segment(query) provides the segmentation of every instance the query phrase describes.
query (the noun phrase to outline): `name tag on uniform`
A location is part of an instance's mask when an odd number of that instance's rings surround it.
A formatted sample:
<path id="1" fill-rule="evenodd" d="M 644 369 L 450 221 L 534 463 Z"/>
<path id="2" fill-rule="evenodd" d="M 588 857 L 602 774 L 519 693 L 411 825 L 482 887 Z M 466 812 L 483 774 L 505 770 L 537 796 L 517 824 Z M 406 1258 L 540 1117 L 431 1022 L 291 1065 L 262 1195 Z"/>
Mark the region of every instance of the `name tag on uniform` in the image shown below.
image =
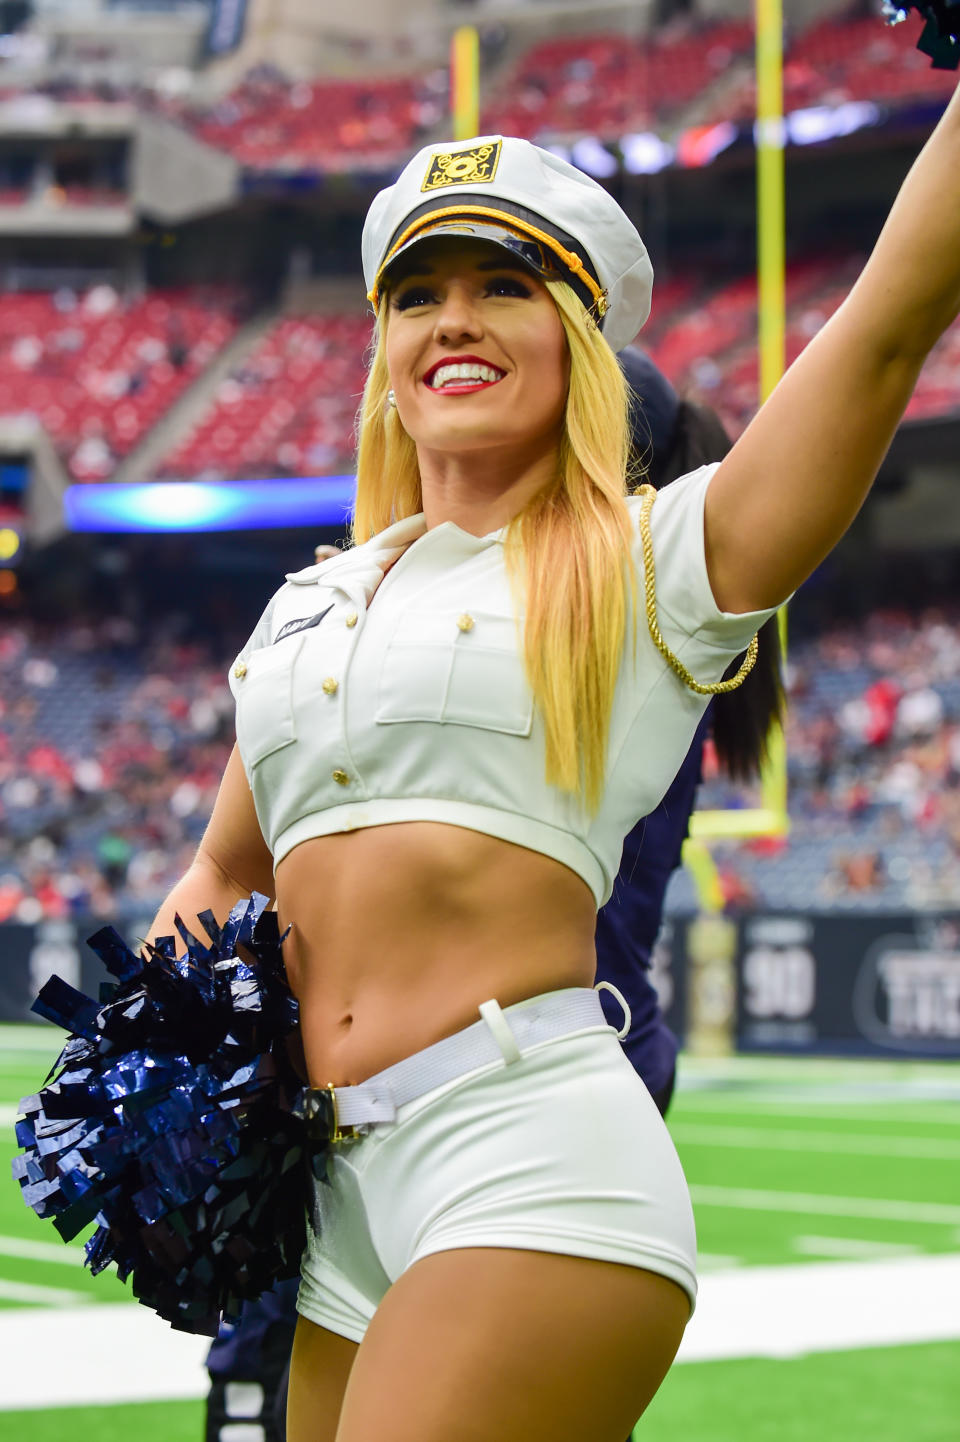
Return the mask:
<path id="1" fill-rule="evenodd" d="M 276 644 L 281 640 L 291 635 L 316 626 L 333 607 L 332 603 L 322 611 L 311 617 L 293 620 L 285 624 L 279 631 L 272 644 Z"/>

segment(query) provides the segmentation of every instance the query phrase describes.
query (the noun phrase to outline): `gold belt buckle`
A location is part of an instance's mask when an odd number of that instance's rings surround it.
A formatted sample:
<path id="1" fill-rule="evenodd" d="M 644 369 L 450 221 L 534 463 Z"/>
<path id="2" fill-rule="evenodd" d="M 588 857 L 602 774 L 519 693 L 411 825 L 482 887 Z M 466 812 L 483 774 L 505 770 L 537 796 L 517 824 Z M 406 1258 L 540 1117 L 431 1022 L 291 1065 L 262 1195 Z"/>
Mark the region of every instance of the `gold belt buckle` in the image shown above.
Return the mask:
<path id="1" fill-rule="evenodd" d="M 332 1109 L 333 1121 L 333 1132 L 330 1139 L 332 1143 L 356 1139 L 357 1135 L 356 1127 L 349 1125 L 342 1129 L 340 1125 L 335 1087 L 334 1083 L 329 1083 L 325 1089 L 329 1095 Z"/>

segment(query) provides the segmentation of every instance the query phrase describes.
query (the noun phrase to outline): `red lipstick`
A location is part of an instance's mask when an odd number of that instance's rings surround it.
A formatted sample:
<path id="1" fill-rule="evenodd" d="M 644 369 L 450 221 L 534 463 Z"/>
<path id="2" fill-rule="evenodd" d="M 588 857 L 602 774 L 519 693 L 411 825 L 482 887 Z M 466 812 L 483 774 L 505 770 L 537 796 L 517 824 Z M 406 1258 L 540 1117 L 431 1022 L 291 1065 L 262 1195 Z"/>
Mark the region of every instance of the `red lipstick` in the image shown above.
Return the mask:
<path id="1" fill-rule="evenodd" d="M 486 388 L 498 383 L 506 373 L 498 366 L 482 357 L 469 354 L 444 357 L 431 366 L 423 376 L 423 383 L 436 394 L 451 394 L 462 395 Z M 462 383 L 449 385 L 438 390 L 433 387 L 432 382 L 438 370 L 446 366 L 459 364 L 482 365 L 498 373 L 498 381 L 472 380 L 464 379 Z"/>

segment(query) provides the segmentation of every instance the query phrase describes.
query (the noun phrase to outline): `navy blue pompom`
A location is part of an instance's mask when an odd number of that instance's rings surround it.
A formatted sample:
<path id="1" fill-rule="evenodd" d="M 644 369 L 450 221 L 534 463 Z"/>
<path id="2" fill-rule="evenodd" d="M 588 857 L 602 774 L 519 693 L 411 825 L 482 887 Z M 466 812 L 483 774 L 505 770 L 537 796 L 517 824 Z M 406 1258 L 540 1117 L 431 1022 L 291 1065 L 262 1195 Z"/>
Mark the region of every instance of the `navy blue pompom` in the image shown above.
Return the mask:
<path id="1" fill-rule="evenodd" d="M 289 1059 L 286 1044 L 298 1022 L 298 1007 L 286 980 L 276 913 L 266 910 L 268 898 L 257 893 L 237 903 L 222 931 L 209 910 L 198 917 L 214 944 L 203 945 L 175 918 L 186 951 L 178 957 L 174 937 L 159 938 L 138 958 L 109 926 L 87 940 L 117 981 L 103 985 L 98 1003 L 53 976 L 32 1008 L 71 1034 L 40 1092 L 23 1100 L 16 1130 L 22 1153 L 12 1164 L 25 1202 L 69 1241 L 93 1221 L 98 1227 L 86 1244 L 86 1262 L 96 1274 L 112 1262 L 138 1298 L 179 1330 L 216 1336 L 222 1316 L 235 1319 L 242 1303 L 297 1275 L 305 1239 L 311 1177 L 323 1180 L 332 1114 L 325 1094 L 306 1089 Z"/>
<path id="2" fill-rule="evenodd" d="M 909 0 L 884 0 L 883 12 L 889 24 L 896 24 L 906 19 L 909 9 L 916 9 L 927 22 L 917 46 L 924 53 L 931 57 L 933 69 L 957 69 L 960 64 L 960 0 Z"/>

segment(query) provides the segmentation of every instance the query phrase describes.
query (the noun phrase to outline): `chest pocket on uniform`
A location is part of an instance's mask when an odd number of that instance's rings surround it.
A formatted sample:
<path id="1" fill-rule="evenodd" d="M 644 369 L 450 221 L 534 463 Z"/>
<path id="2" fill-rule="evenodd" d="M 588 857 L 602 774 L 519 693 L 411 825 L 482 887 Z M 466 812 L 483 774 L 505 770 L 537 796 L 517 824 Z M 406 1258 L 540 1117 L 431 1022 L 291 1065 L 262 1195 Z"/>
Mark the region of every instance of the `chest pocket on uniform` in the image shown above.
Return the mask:
<path id="1" fill-rule="evenodd" d="M 420 721 L 458 724 L 510 734 L 529 736 L 532 727 L 533 699 L 523 670 L 514 618 L 471 608 L 468 612 L 406 609 L 399 614 L 381 670 L 375 721 L 381 723 Z"/>
<path id="2" fill-rule="evenodd" d="M 270 755 L 297 740 L 293 706 L 293 667 L 304 642 L 303 631 L 252 652 L 229 670 L 229 684 L 236 701 L 236 723 L 238 747 L 246 767 L 249 771 Z"/>

